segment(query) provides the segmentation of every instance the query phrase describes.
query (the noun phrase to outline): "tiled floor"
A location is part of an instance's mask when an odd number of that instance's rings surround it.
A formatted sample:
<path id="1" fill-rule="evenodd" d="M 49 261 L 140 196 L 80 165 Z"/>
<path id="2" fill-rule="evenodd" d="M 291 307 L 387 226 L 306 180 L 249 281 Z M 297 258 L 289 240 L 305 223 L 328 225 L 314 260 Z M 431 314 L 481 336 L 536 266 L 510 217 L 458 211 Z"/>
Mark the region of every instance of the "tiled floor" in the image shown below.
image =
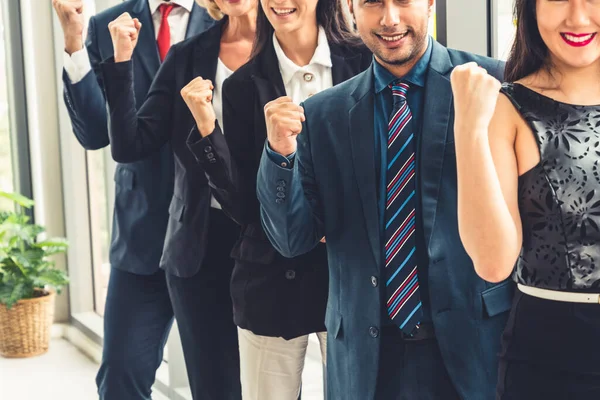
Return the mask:
<path id="1" fill-rule="evenodd" d="M 43 356 L 27 359 L 7 359 L 0 357 L 0 400 L 92 400 L 97 399 L 96 390 L 94 379 L 98 366 L 67 341 L 58 339 L 52 341 L 50 351 Z M 322 400 L 322 376 L 318 346 L 311 339 L 303 379 L 305 383 L 302 396 L 303 400 Z M 156 395 L 155 400 L 160 398 Z"/>
<path id="2" fill-rule="evenodd" d="M 7 359 L 0 357 L 0 399 L 5 400 L 90 400 L 97 399 L 94 378 L 97 368 L 96 364 L 80 352 L 69 343 L 63 340 L 53 340 L 49 352 L 42 356 L 26 359 Z"/>

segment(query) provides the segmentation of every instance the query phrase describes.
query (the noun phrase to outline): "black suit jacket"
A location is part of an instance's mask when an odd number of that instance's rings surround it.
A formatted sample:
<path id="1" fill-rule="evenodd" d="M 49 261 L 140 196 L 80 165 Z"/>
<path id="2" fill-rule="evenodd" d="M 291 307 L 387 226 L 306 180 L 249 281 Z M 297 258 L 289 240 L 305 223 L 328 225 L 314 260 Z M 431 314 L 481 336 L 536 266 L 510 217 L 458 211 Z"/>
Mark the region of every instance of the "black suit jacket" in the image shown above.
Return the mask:
<path id="1" fill-rule="evenodd" d="M 323 243 L 307 254 L 289 260 L 277 252 L 267 239 L 260 222 L 260 208 L 256 195 L 256 177 L 266 137 L 266 127 L 263 109 L 266 103 L 286 94 L 273 44 L 269 42 L 264 51 L 226 80 L 223 89 L 223 108 L 224 136 L 218 127 L 212 134 L 203 139 L 195 129 L 191 134 L 187 144 L 207 173 L 224 210 L 235 220 L 242 225 L 242 235 L 232 251 L 236 264 L 232 280 L 232 294 L 234 305 L 234 317 L 237 325 L 261 335 L 291 338 L 314 332 L 324 331 L 324 317 L 328 287 L 328 277 L 326 247 Z M 338 84 L 354 76 L 367 68 L 371 61 L 371 53 L 363 47 L 354 48 L 330 44 L 333 83 Z"/>
<path id="2" fill-rule="evenodd" d="M 151 274 L 158 271 L 168 219 L 168 209 L 173 189 L 173 158 L 170 146 L 166 146 L 133 163 L 117 165 L 114 178 L 116 187 L 112 240 L 110 251 L 110 262 L 112 267 L 138 274 Z M 86 45 L 93 72 L 86 75 L 80 82 L 72 83 L 67 74 L 63 71 L 64 98 L 76 138 L 86 150 L 94 150 L 106 147 L 110 142 L 101 66 L 101 61 L 113 57 L 113 46 L 108 24 L 124 12 L 129 12 L 131 16 L 140 20 L 144 27 L 133 55 L 132 79 L 130 83 L 134 107 L 141 105 L 160 66 L 160 60 L 155 39 L 152 19 L 147 0 L 130 0 L 97 14 L 90 19 Z M 188 24 L 186 36 L 190 37 L 204 31 L 214 23 L 205 10 L 194 4 Z"/>
<path id="3" fill-rule="evenodd" d="M 112 156 L 117 162 L 132 163 L 157 153 L 168 143 L 174 156 L 174 188 L 169 210 L 170 214 L 160 267 L 179 277 L 190 277 L 198 272 L 204 259 L 207 241 L 211 191 L 204 171 L 186 147 L 186 139 L 195 122 L 179 91 L 197 76 L 213 80 L 216 73 L 223 20 L 205 32 L 172 47 L 158 73 L 141 108 L 137 111 L 133 86 L 135 60 L 123 63 L 105 62 L 102 66 L 110 117 L 110 132 Z M 137 204 L 130 204 L 131 209 Z"/>

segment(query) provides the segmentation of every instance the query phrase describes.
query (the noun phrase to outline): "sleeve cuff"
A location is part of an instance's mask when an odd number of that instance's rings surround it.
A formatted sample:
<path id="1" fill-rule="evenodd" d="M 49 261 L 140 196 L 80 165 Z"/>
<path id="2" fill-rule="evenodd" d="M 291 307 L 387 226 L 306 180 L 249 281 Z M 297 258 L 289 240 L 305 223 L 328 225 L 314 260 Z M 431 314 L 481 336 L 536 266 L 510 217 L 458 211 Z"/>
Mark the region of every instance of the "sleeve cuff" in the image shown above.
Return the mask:
<path id="1" fill-rule="evenodd" d="M 292 169 L 295 158 L 296 152 L 292 153 L 286 157 L 272 150 L 267 140 L 265 144 L 268 156 L 271 160 L 279 166 L 283 168 Z"/>
<path id="2" fill-rule="evenodd" d="M 64 68 L 71 83 L 75 84 L 83 80 L 86 75 L 91 71 L 91 65 L 89 60 L 88 53 L 86 47 L 83 47 L 82 49 L 70 55 L 66 52 L 63 52 L 63 58 Z"/>

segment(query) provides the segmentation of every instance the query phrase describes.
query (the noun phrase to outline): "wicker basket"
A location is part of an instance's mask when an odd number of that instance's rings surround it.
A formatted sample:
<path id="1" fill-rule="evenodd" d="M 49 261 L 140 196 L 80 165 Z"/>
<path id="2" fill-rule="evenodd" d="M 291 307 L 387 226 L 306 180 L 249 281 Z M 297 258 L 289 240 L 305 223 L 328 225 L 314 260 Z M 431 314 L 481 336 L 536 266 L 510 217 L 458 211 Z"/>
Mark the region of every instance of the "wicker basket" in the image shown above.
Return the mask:
<path id="1" fill-rule="evenodd" d="M 0 355 L 9 358 L 22 358 L 31 357 L 43 354 L 48 351 L 51 329 L 54 317 L 55 292 L 49 292 L 49 294 L 31 299 L 26 299 L 18 301 L 10 310 L 4 305 L 0 303 Z"/>

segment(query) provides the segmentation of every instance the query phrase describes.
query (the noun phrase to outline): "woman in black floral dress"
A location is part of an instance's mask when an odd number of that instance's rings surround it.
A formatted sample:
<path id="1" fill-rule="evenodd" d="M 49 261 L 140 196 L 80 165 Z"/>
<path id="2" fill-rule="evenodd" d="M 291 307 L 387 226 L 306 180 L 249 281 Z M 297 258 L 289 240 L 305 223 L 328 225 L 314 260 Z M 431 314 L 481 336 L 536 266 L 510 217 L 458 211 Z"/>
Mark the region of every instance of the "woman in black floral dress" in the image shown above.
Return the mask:
<path id="1" fill-rule="evenodd" d="M 475 64 L 457 67 L 451 76 L 455 98 L 455 139 L 458 175 L 459 226 L 461 238 L 480 276 L 489 281 L 500 281 L 512 274 L 519 287 L 503 338 L 497 399 L 506 400 L 599 400 L 600 395 L 600 39 L 600 0 L 516 0 L 517 35 L 506 70 L 506 83 L 502 85 Z"/>

